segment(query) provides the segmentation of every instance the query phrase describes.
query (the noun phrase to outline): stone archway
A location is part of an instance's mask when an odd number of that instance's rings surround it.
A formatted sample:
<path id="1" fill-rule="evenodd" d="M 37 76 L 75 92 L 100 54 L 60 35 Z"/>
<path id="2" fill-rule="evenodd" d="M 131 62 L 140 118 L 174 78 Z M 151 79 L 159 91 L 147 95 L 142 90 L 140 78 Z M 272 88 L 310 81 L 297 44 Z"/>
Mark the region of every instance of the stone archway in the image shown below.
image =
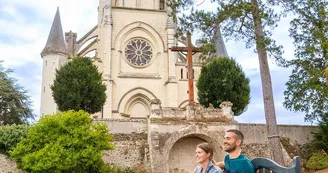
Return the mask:
<path id="1" fill-rule="evenodd" d="M 190 135 L 189 135 L 179 139 L 173 146 L 169 154 L 169 172 L 180 173 L 191 173 L 198 164 L 195 159 L 195 150 L 197 145 L 201 143 L 206 142 L 210 143 L 212 145 L 214 141 L 210 137 L 199 134 L 192 134 Z M 220 152 L 216 152 L 217 148 L 214 148 L 214 153 L 213 151 L 214 159 L 215 160 L 221 160 L 223 159 L 218 157 Z"/>
<path id="2" fill-rule="evenodd" d="M 178 166 L 177 170 L 183 170 L 187 173 L 192 173 L 194 166 L 198 163 L 196 163 L 194 155 L 196 147 L 196 145 L 202 142 L 208 142 L 213 146 L 215 154 L 214 159 L 218 160 L 222 160 L 225 154 L 225 153 L 221 148 L 223 142 L 225 129 L 219 130 L 220 129 L 212 130 L 214 129 L 209 129 L 205 126 L 199 125 L 191 125 L 173 133 L 166 141 L 164 145 L 162 150 L 163 156 L 163 162 L 161 166 L 164 173 L 165 172 L 169 172 L 169 169 L 174 169 Z M 185 159 L 185 162 L 180 160 L 180 165 L 176 164 L 176 165 L 171 162 L 170 159 L 174 159 L 178 157 Z M 188 142 L 188 146 L 184 149 L 180 153 L 185 155 L 179 157 L 179 154 L 174 152 L 180 149 L 182 145 L 186 144 Z"/>

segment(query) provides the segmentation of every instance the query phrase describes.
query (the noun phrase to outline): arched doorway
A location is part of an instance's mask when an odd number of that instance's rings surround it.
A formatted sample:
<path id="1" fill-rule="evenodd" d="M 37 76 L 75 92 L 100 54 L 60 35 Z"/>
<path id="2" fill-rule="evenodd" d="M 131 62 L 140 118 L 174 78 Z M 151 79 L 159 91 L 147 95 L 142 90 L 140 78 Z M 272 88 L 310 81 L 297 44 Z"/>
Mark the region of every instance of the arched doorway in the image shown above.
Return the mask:
<path id="1" fill-rule="evenodd" d="M 144 95 L 140 94 L 135 94 L 137 95 L 132 96 L 129 100 L 126 105 L 126 109 L 125 112 L 130 115 L 130 118 L 147 118 L 150 114 L 150 102 L 149 98 Z"/>
<path id="2" fill-rule="evenodd" d="M 144 88 L 140 87 L 136 87 L 126 92 L 119 101 L 118 105 L 117 110 L 119 113 L 127 115 L 131 118 L 146 118 L 150 115 L 150 111 L 151 107 L 150 106 L 151 100 L 157 99 L 157 97 L 150 91 Z"/>
<path id="3" fill-rule="evenodd" d="M 223 159 L 223 152 L 219 145 L 219 144 L 214 143 L 216 142 L 211 138 L 207 136 L 199 134 L 192 134 L 181 138 L 177 140 L 173 146 L 172 147 L 169 154 L 169 172 L 172 173 L 193 173 L 194 168 L 198 165 L 200 165 L 196 162 L 195 155 L 195 150 L 197 145 L 201 143 L 206 142 L 210 143 L 214 148 L 214 160 L 218 161 Z"/>
<path id="4" fill-rule="evenodd" d="M 196 143 L 205 141 L 209 143 L 213 146 L 214 150 L 216 153 L 214 158 L 218 161 L 222 161 L 226 153 L 222 149 L 226 127 L 219 127 L 213 124 L 213 125 L 208 124 L 206 125 L 189 125 L 185 126 L 178 130 L 175 130 L 165 141 L 163 147 L 161 147 L 160 152 L 150 151 L 157 154 L 161 153 L 161 158 L 156 157 L 152 157 L 153 160 L 152 165 L 153 172 L 168 173 L 171 167 L 172 172 L 170 173 L 174 173 L 175 167 L 177 167 L 177 170 L 184 170 L 187 172 L 192 172 L 194 168 L 193 166 L 196 161 L 194 156 L 195 156 Z M 182 145 L 187 148 L 191 148 L 182 152 L 184 153 L 188 153 L 190 158 L 184 160 L 190 160 L 190 167 L 189 164 L 187 169 L 184 165 L 179 166 L 175 166 L 170 160 L 178 157 L 175 152 L 170 150 L 176 150 L 173 148 L 177 148 Z M 188 143 L 185 146 L 184 143 Z M 157 140 L 154 138 L 155 142 Z"/>

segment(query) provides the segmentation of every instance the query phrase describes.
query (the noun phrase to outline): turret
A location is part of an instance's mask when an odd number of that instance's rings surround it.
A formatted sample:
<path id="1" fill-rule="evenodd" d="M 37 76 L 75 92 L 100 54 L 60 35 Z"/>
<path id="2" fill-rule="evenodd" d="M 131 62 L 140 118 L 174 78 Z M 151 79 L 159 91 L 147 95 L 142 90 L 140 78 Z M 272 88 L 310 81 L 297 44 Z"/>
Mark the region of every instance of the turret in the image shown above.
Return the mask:
<path id="1" fill-rule="evenodd" d="M 215 32 L 214 36 L 216 49 L 216 53 L 217 57 L 229 57 L 227 52 L 225 44 L 220 30 L 220 26 L 218 24 L 215 28 L 215 29 L 214 33 Z"/>
<path id="2" fill-rule="evenodd" d="M 41 100 L 40 115 L 51 114 L 57 112 L 57 106 L 54 101 L 52 94 L 51 86 L 55 78 L 55 71 L 68 60 L 69 54 L 67 51 L 66 44 L 64 38 L 61 22 L 59 11 L 59 8 L 57 7 L 56 15 L 55 16 L 51 28 L 46 45 L 45 46 L 41 53 L 41 56 L 43 59 L 42 86 L 41 93 Z"/>

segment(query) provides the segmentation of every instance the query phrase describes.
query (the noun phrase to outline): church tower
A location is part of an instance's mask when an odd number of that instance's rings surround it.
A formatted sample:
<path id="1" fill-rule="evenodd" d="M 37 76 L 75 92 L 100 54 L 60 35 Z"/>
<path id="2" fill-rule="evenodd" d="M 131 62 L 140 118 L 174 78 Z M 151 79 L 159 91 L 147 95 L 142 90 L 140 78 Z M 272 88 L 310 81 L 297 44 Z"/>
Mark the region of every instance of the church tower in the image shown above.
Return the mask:
<path id="1" fill-rule="evenodd" d="M 52 85 L 55 78 L 55 71 L 63 64 L 67 61 L 69 54 L 68 54 L 64 38 L 59 11 L 58 7 L 54 18 L 48 38 L 47 42 L 44 48 L 41 53 L 41 56 L 43 59 L 42 86 L 41 87 L 41 102 L 40 115 L 51 114 L 57 112 L 57 107 L 52 96 L 52 91 L 50 87 Z"/>

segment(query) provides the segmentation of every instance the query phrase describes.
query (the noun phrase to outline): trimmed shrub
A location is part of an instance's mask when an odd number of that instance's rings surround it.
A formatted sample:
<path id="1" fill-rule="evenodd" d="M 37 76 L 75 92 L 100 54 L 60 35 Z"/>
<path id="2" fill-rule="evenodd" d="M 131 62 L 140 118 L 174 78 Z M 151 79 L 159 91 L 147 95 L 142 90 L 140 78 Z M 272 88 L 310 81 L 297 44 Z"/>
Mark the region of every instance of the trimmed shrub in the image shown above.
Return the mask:
<path id="1" fill-rule="evenodd" d="M 14 149 L 10 152 L 10 156 L 17 161 L 18 167 L 30 172 L 38 173 L 45 172 L 49 173 L 58 172 L 76 172 L 80 173 L 95 172 L 100 172 L 101 165 L 102 161 L 103 151 L 113 149 L 114 147 L 110 142 L 114 137 L 110 135 L 106 124 L 100 123 L 92 123 L 92 120 L 89 114 L 82 110 L 80 111 L 69 111 L 52 115 L 43 116 L 35 125 L 28 130 L 27 137 L 22 139 Z"/>
<path id="2" fill-rule="evenodd" d="M 249 80 L 246 76 L 241 67 L 234 59 L 225 57 L 218 57 L 220 58 L 215 58 L 209 63 L 202 67 L 200 75 L 197 82 L 196 86 L 198 90 L 198 100 L 200 104 L 208 108 L 211 103 L 215 108 L 219 108 L 220 104 L 224 101 L 231 101 L 233 104 L 232 110 L 236 116 L 241 114 L 246 111 L 248 105 L 250 100 L 250 89 Z"/>
<path id="3" fill-rule="evenodd" d="M 62 111 L 74 110 L 76 111 L 83 110 L 91 114 L 101 111 L 102 108 L 106 100 L 106 86 L 102 80 L 102 73 L 99 72 L 96 65 L 94 65 L 91 59 L 86 57 L 74 57 L 72 60 L 65 64 L 59 69 L 56 70 L 56 77 L 52 86 L 51 87 L 53 95 L 54 100 L 57 105 L 59 110 Z"/>
<path id="4" fill-rule="evenodd" d="M 29 126 L 26 124 L 19 125 L 13 124 L 14 125 L 10 125 L 0 126 L 0 153 L 8 155 L 10 150 L 16 147 L 17 143 L 21 141 L 22 138 L 26 137 Z"/>

